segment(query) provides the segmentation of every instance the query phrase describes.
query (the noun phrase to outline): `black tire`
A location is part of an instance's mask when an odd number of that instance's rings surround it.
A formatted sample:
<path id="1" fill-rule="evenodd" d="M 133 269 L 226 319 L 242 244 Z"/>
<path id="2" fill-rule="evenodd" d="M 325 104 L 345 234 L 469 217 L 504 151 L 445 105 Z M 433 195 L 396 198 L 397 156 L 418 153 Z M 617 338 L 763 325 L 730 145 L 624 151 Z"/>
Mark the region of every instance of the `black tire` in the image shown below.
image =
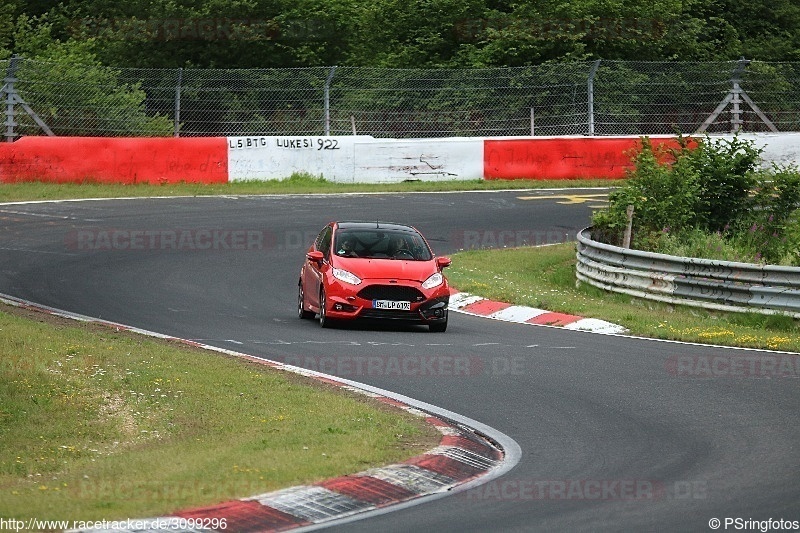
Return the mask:
<path id="1" fill-rule="evenodd" d="M 429 324 L 429 328 L 430 332 L 437 333 L 441 333 L 445 332 L 447 328 L 448 321 L 446 317 L 445 320 L 441 322 L 433 323 Z"/>
<path id="2" fill-rule="evenodd" d="M 303 288 L 301 280 L 298 285 L 298 317 L 301 319 L 309 319 L 314 317 L 316 315 L 314 313 L 305 309 L 305 301 Z"/>
<path id="3" fill-rule="evenodd" d="M 319 319 L 320 326 L 323 328 L 327 328 L 331 327 L 331 320 L 327 318 L 326 311 L 326 301 L 325 292 L 323 288 L 320 293 L 320 297 L 319 300 L 320 304 Z"/>

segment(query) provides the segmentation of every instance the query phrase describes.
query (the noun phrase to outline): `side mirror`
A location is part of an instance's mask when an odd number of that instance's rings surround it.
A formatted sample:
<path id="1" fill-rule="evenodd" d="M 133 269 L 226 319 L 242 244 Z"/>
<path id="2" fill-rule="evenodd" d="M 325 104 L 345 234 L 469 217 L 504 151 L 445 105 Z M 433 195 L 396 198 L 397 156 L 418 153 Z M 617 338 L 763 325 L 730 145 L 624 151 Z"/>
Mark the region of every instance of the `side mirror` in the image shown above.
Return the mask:
<path id="1" fill-rule="evenodd" d="M 437 267 L 441 270 L 451 265 L 451 259 L 448 257 L 437 257 L 436 261 Z"/>
<path id="2" fill-rule="evenodd" d="M 306 256 L 308 260 L 319 264 L 320 263 L 324 260 L 324 254 L 320 251 L 310 251 L 312 252 L 307 252 Z"/>

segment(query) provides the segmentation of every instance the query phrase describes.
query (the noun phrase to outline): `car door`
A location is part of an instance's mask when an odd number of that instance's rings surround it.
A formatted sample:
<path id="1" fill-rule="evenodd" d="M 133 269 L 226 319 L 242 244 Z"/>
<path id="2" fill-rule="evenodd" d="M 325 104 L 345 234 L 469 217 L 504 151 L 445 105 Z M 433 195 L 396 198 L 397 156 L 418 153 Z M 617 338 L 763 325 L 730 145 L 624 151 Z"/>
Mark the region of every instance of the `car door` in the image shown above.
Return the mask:
<path id="1" fill-rule="evenodd" d="M 320 251 L 325 255 L 325 259 L 320 263 L 306 259 L 305 270 L 305 274 L 303 277 L 305 298 L 308 304 L 319 309 L 319 299 L 320 289 L 323 284 L 323 277 L 330 266 L 328 262 L 332 238 L 332 227 L 329 225 L 324 228 L 317 237 L 314 244 L 314 250 Z"/>

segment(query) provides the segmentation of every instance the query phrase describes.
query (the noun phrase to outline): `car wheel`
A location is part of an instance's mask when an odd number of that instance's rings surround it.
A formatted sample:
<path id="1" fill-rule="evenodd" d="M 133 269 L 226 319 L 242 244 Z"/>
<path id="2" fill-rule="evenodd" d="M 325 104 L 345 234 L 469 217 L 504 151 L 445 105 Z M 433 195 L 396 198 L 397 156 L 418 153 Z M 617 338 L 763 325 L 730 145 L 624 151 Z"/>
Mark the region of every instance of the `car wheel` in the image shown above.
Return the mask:
<path id="1" fill-rule="evenodd" d="M 309 319 L 314 317 L 314 313 L 305 309 L 305 302 L 303 286 L 302 287 L 302 280 L 298 285 L 298 317 L 301 319 Z"/>
<path id="2" fill-rule="evenodd" d="M 327 328 L 331 326 L 331 320 L 327 318 L 326 309 L 326 302 L 325 291 L 321 289 L 319 301 L 320 306 L 319 317 L 320 326 L 323 328 Z"/>
<path id="3" fill-rule="evenodd" d="M 441 322 L 435 323 L 430 324 L 429 327 L 430 332 L 438 333 L 445 332 L 447 328 L 447 324 L 448 324 L 447 318 L 445 318 L 445 320 Z"/>

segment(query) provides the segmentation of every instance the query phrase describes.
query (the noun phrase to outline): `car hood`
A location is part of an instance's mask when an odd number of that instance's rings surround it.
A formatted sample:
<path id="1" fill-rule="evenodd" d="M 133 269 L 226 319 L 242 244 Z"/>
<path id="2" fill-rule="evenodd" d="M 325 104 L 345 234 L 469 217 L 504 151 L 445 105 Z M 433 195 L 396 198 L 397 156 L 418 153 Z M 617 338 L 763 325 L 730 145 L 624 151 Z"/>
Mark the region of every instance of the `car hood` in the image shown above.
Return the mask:
<path id="1" fill-rule="evenodd" d="M 347 258 L 336 257 L 333 266 L 349 271 L 362 279 L 392 279 L 423 282 L 438 270 L 434 261 L 419 261 L 383 259 Z"/>

